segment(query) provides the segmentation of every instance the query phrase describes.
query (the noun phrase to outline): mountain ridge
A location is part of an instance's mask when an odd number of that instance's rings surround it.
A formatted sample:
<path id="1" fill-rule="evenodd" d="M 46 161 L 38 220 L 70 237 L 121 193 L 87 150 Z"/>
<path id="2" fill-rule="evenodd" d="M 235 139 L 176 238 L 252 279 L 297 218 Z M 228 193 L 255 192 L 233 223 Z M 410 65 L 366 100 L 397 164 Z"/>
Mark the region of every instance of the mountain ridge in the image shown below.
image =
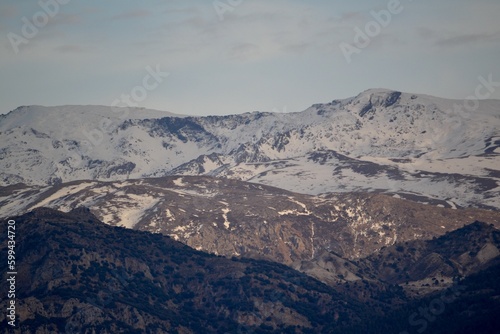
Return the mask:
<path id="1" fill-rule="evenodd" d="M 0 188 L 0 216 L 8 217 L 28 212 L 39 207 L 47 207 L 69 212 L 81 206 L 88 207 L 95 216 L 109 225 L 165 234 L 195 249 L 223 256 L 241 256 L 269 260 L 298 268 L 302 262 L 315 263 L 324 262 L 324 252 L 337 254 L 341 257 L 352 261 L 379 251 L 398 242 L 407 242 L 419 239 L 432 239 L 477 220 L 500 226 L 500 216 L 497 212 L 477 209 L 453 209 L 421 204 L 376 193 L 340 193 L 317 196 L 294 193 L 278 188 L 230 179 L 201 176 L 173 176 L 116 182 L 104 181 L 76 181 L 52 187 L 18 187 Z M 328 282 L 337 281 L 335 273 L 309 272 L 321 281 Z"/>
<path id="2" fill-rule="evenodd" d="M 277 186 L 292 191 L 313 194 L 356 191 L 379 192 L 425 201 L 442 200 L 450 202 L 450 206 L 500 208 L 500 172 L 497 167 L 500 163 L 500 100 L 478 101 L 478 109 L 472 112 L 460 107 L 463 102 L 394 91 L 368 90 L 355 97 L 312 106 L 304 111 L 292 113 L 259 112 L 221 116 L 192 116 L 178 117 L 155 112 L 147 113 L 126 112 L 127 108 L 118 109 L 95 107 L 48 108 L 47 116 L 31 121 L 23 116 L 21 111 L 13 112 L 0 120 L 0 185 L 20 183 L 41 185 L 88 179 L 111 180 L 172 175 L 207 175 L 230 178 Z M 318 155 L 325 155 L 320 161 L 314 158 Z"/>

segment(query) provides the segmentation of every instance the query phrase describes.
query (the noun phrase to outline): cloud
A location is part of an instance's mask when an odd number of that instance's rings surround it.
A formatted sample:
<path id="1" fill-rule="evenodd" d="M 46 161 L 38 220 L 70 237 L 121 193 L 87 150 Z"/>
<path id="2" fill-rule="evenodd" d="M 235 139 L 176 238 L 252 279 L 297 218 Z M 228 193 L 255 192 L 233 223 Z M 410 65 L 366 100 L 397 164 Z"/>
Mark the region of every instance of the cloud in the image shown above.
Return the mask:
<path id="1" fill-rule="evenodd" d="M 465 46 L 473 44 L 482 43 L 489 43 L 498 42 L 500 39 L 500 34 L 496 33 L 497 34 L 477 33 L 475 34 L 465 34 L 448 37 L 442 37 L 435 41 L 435 45 L 442 47 L 446 47 Z"/>
<path id="2" fill-rule="evenodd" d="M 417 30 L 417 35 L 426 40 L 432 39 L 436 39 L 438 36 L 439 35 L 437 31 L 426 27 L 419 27 L 415 30 Z"/>
<path id="3" fill-rule="evenodd" d="M 150 16 L 151 14 L 149 11 L 141 9 L 136 9 L 138 10 L 133 10 L 124 12 L 120 14 L 113 16 L 112 19 L 115 20 L 131 19 L 142 18 Z"/>
<path id="4" fill-rule="evenodd" d="M 16 6 L 12 5 L 1 5 L 0 8 L 0 18 L 5 19 L 9 19 L 13 17 L 18 17 L 21 15 L 20 11 Z"/>
<path id="5" fill-rule="evenodd" d="M 298 54 L 300 54 L 306 51 L 311 45 L 312 44 L 305 42 L 301 42 L 303 43 L 289 44 L 283 45 L 281 48 L 284 52 Z"/>
<path id="6" fill-rule="evenodd" d="M 260 53 L 260 49 L 257 45 L 250 43 L 244 43 L 233 46 L 229 51 L 229 57 L 234 60 L 242 60 L 244 61 L 254 59 L 258 57 Z"/>
<path id="7" fill-rule="evenodd" d="M 430 41 L 434 46 L 446 48 L 466 46 L 483 43 L 498 43 L 500 40 L 500 33 L 468 32 L 455 33 L 440 30 L 440 31 L 424 27 L 419 27 L 417 30 L 417 34 L 424 40 Z"/>
<path id="8" fill-rule="evenodd" d="M 57 15 L 52 18 L 50 22 L 50 26 L 61 25 L 75 25 L 83 23 L 83 21 L 82 14 L 76 14 L 58 13 Z"/>
<path id="9" fill-rule="evenodd" d="M 180 14 L 193 15 L 197 15 L 201 14 L 201 10 L 199 8 L 195 7 L 187 7 L 185 8 L 169 8 L 163 11 L 164 14 Z"/>
<path id="10" fill-rule="evenodd" d="M 55 47 L 54 50 L 60 53 L 83 53 L 84 51 L 85 50 L 81 47 L 77 45 L 63 45 L 61 46 Z"/>
<path id="11" fill-rule="evenodd" d="M 362 22 L 366 21 L 368 17 L 366 11 L 349 11 L 344 13 L 339 17 L 334 19 L 335 21 L 343 23 Z"/>

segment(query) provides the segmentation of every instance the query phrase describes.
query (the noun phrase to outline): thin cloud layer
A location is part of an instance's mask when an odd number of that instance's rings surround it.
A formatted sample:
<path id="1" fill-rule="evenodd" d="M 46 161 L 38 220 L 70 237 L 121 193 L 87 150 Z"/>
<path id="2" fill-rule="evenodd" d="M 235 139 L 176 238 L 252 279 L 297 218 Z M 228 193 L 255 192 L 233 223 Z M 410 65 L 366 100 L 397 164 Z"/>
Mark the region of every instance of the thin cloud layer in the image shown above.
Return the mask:
<path id="1" fill-rule="evenodd" d="M 31 38 L 22 37 L 26 20 L 30 21 L 43 10 L 36 2 L 0 3 L 0 34 L 4 37 L 0 46 L 0 58 L 5 68 L 0 85 L 1 114 L 24 104 L 110 104 L 121 91 L 134 87 L 143 74 L 145 67 L 158 64 L 171 73 L 166 83 L 141 102 L 146 107 L 190 114 L 227 113 L 261 110 L 284 109 L 298 111 L 313 103 L 351 96 L 371 87 L 382 87 L 454 98 L 466 96 L 475 87 L 478 76 L 492 74 L 500 79 L 500 73 L 493 51 L 500 51 L 500 24 L 496 16 L 500 9 L 500 3 L 489 0 L 479 0 L 472 4 L 464 0 L 447 0 L 437 3 L 401 1 L 402 11 L 390 17 L 389 23 L 380 25 L 380 31 L 367 33 L 367 27 L 376 28 L 377 20 L 373 13 L 380 13 L 388 8 L 388 2 L 363 0 L 354 3 L 320 0 L 307 1 L 259 0 L 236 2 L 221 1 L 227 5 L 223 12 L 215 6 L 216 2 L 199 0 L 156 2 L 111 1 L 70 2 L 62 6 Z M 351 45 L 367 37 L 366 45 L 351 55 L 352 63 L 347 62 L 340 45 L 344 43 Z M 84 88 L 77 95 L 65 85 L 66 80 L 77 80 Z M 29 85 L 20 81 L 19 72 L 32 69 Z M 19 52 L 13 52 L 12 33 L 25 39 L 16 46 Z M 54 64 L 59 64 L 60 72 L 54 75 Z M 43 84 L 52 79 L 51 85 Z"/>
<path id="2" fill-rule="evenodd" d="M 133 10 L 127 11 L 111 17 L 114 20 L 119 20 L 134 19 L 145 18 L 150 16 L 151 14 L 148 10 L 140 9 L 135 9 L 137 10 Z"/>

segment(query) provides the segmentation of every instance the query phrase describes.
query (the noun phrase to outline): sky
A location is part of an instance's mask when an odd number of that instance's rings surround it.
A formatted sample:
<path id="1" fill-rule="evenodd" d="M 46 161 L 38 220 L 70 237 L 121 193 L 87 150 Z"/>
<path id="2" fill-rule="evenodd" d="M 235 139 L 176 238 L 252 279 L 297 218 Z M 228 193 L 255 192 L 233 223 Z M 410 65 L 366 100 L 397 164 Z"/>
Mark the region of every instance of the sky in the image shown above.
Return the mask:
<path id="1" fill-rule="evenodd" d="M 464 100 L 474 94 L 482 78 L 490 81 L 488 97 L 500 100 L 500 19 L 500 1 L 496 0 L 399 0 L 370 0 L 346 1 L 324 0 L 146 0 L 142 1 L 122 0 L 43 0 L 37 1 L 1 0 L 0 8 L 0 115 L 23 105 L 108 105 L 137 106 L 191 115 L 217 115 L 261 111 L 292 112 L 304 110 L 311 105 L 354 96 L 369 88 L 383 88 Z"/>

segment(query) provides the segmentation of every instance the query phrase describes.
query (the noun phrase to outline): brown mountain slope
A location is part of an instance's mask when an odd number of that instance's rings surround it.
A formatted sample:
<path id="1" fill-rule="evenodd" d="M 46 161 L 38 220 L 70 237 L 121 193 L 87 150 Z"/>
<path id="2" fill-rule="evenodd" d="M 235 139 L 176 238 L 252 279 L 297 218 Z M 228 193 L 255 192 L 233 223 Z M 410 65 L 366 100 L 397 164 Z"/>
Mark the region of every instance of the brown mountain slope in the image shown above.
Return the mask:
<path id="1" fill-rule="evenodd" d="M 381 282 L 401 286 L 409 297 L 421 296 L 448 288 L 457 281 L 486 269 L 491 266 L 500 263 L 500 231 L 492 226 L 484 223 L 476 222 L 431 240 L 417 240 L 398 243 L 392 246 L 384 247 L 379 251 L 366 257 L 353 260 L 346 260 L 331 252 L 323 252 L 316 260 L 296 262 L 293 267 L 336 287 L 341 287 L 347 294 L 350 290 L 359 291 L 358 298 L 366 298 L 376 292 Z"/>
<path id="2" fill-rule="evenodd" d="M 343 257 L 351 259 L 367 256 L 383 247 L 410 240 L 431 238 L 461 227 L 476 220 L 500 226 L 500 216 L 498 212 L 475 209 L 457 210 L 412 202 L 379 194 L 348 193 L 313 196 L 294 193 L 276 188 L 233 180 L 204 177 L 165 177 L 153 179 L 130 180 L 119 182 L 79 181 L 48 188 L 5 188 L 0 216 L 10 216 L 23 213 L 34 207 L 44 206 L 66 211 L 79 206 L 87 206 L 101 220 L 111 225 L 119 225 L 141 230 L 163 233 L 196 249 L 227 256 L 248 256 L 268 259 L 290 265 L 294 262 L 313 259 L 324 251 L 332 251 Z"/>

